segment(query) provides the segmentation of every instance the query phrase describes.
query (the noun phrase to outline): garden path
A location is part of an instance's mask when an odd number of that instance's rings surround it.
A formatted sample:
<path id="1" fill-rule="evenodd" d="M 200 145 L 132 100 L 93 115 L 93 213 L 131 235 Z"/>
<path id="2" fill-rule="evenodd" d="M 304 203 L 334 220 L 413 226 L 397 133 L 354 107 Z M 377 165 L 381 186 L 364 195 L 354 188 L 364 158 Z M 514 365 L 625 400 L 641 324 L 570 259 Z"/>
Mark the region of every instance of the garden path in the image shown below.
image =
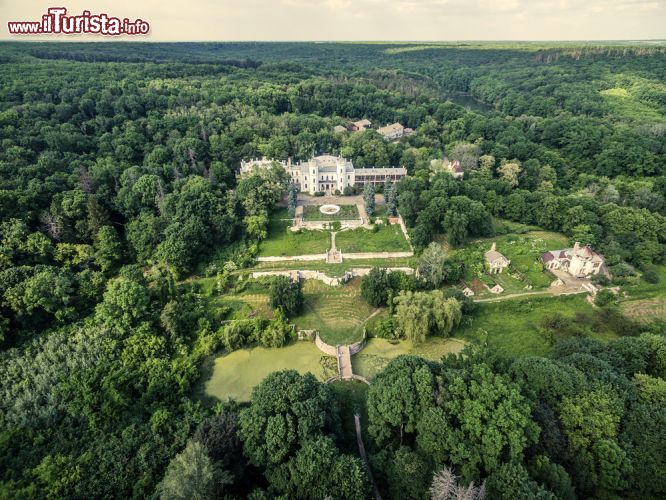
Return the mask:
<path id="1" fill-rule="evenodd" d="M 371 482 L 376 500 L 382 500 L 377 488 L 370 468 L 367 460 L 367 456 L 362 438 L 362 432 L 360 415 L 358 413 L 354 415 L 357 440 L 359 450 L 359 454 L 365 467 Z"/>
<path id="2" fill-rule="evenodd" d="M 506 300 L 527 296 L 532 296 L 543 295 L 548 296 L 569 295 L 585 293 L 589 293 L 589 290 L 578 290 L 566 292 L 555 292 L 551 290 L 546 290 L 530 292 L 509 294 L 507 295 L 495 297 L 476 299 L 473 300 L 478 303 L 485 302 L 494 302 Z"/>

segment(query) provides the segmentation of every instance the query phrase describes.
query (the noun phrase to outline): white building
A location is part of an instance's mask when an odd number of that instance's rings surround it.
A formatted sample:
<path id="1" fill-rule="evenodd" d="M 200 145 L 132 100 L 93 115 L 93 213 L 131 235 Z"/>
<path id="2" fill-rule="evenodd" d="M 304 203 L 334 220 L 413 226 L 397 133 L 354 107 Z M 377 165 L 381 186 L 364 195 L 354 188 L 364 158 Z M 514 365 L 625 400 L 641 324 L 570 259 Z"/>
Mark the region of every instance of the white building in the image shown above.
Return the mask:
<path id="1" fill-rule="evenodd" d="M 542 262 L 547 270 L 560 269 L 567 272 L 575 277 L 585 277 L 591 275 L 597 274 L 602 270 L 604 263 L 604 257 L 593 251 L 589 245 L 581 246 L 579 242 L 576 242 L 573 248 L 551 251 L 547 252 L 542 255 Z"/>
<path id="2" fill-rule="evenodd" d="M 273 160 L 264 158 L 245 161 L 241 161 L 240 175 L 248 175 L 257 169 L 270 168 L 275 162 L 283 167 L 293 183 L 297 185 L 301 191 L 313 194 L 317 192 L 333 193 L 337 190 L 341 192 L 347 187 L 362 186 L 366 183 L 383 184 L 388 180 L 394 182 L 398 181 L 407 174 L 406 169 L 402 167 L 374 168 L 354 168 L 352 161 L 339 156 L 327 155 L 314 157 L 307 161 L 298 163 L 292 163 L 291 159 L 284 161 Z"/>
<path id="3" fill-rule="evenodd" d="M 496 250 L 496 244 L 497 243 L 493 242 L 490 250 L 485 253 L 485 260 L 490 274 L 495 274 L 500 273 L 510 265 L 510 260 L 508 259 L 502 254 Z"/>
<path id="4" fill-rule="evenodd" d="M 403 137 L 405 134 L 405 130 L 403 126 L 399 123 L 394 123 L 378 129 L 377 128 L 377 132 L 385 138 L 383 139 L 390 140 L 397 139 Z"/>

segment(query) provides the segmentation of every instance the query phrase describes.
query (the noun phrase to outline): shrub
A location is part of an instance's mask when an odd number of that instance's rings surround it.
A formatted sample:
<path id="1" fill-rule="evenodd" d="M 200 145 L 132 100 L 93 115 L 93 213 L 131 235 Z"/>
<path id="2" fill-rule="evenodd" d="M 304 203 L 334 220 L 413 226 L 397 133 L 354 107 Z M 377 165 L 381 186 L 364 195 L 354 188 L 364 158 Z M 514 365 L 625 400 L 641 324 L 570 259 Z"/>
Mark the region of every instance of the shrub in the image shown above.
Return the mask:
<path id="1" fill-rule="evenodd" d="M 610 305 L 615 304 L 616 300 L 615 294 L 609 290 L 601 290 L 597 295 L 595 299 L 595 304 L 599 307 L 604 307 Z"/>
<path id="2" fill-rule="evenodd" d="M 224 346 L 227 351 L 234 351 L 254 342 L 257 332 L 260 331 L 263 325 L 263 321 L 259 320 L 250 320 L 246 321 L 233 321 L 228 323 L 222 327 L 222 341 Z"/>
<path id="3" fill-rule="evenodd" d="M 281 309 L 286 315 L 293 315 L 298 313 L 303 303 L 303 296 L 300 281 L 292 282 L 287 276 L 278 276 L 272 280 L 269 291 L 271 306 L 276 309 Z"/>
<path id="4" fill-rule="evenodd" d="M 655 284 L 659 283 L 659 275 L 654 267 L 650 267 L 646 269 L 645 269 L 642 276 L 644 280 L 648 283 Z"/>
<path id="5" fill-rule="evenodd" d="M 272 348 L 282 347 L 292 339 L 292 328 L 287 322 L 282 310 L 278 310 L 275 317 L 259 335 L 259 342 L 262 346 Z"/>

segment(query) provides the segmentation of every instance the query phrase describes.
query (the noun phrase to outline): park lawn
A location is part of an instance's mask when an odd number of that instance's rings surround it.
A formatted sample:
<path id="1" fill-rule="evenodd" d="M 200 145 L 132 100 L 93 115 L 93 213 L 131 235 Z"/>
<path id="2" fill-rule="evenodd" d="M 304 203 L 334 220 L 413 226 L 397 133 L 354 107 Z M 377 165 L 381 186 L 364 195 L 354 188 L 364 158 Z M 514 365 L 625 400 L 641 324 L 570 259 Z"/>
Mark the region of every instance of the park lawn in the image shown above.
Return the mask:
<path id="1" fill-rule="evenodd" d="M 378 252 L 395 252 L 410 251 L 411 249 L 409 244 L 405 238 L 399 225 L 380 225 L 378 230 L 374 231 L 363 228 L 341 231 L 336 234 L 336 249 L 343 251 L 343 259 L 345 253 Z"/>
<path id="2" fill-rule="evenodd" d="M 311 270 L 324 272 L 329 276 L 342 276 L 349 270 L 353 268 L 394 267 L 410 267 L 414 268 L 416 264 L 414 257 L 403 257 L 399 258 L 384 258 L 343 260 L 343 263 L 331 264 L 327 263 L 323 260 L 319 261 L 292 261 L 270 262 L 259 262 L 251 269 L 252 271 L 285 270 Z"/>
<path id="3" fill-rule="evenodd" d="M 302 230 L 296 233 L 289 231 L 290 221 L 276 220 L 270 220 L 268 230 L 268 238 L 260 243 L 259 257 L 280 256 L 290 256 L 312 254 L 324 254 L 330 246 L 330 233 L 327 231 L 312 231 Z"/>
<path id="4" fill-rule="evenodd" d="M 298 329 L 312 329 L 319 330 L 322 340 L 331 345 L 352 343 L 361 340 L 363 332 L 363 324 L 375 310 L 360 297 L 360 279 L 355 279 L 346 284 L 334 287 L 329 286 L 318 280 L 306 280 L 303 287 L 304 299 L 304 305 L 302 313 L 298 316 L 289 319 L 296 324 Z"/>
<path id="5" fill-rule="evenodd" d="M 207 396 L 224 401 L 231 399 L 239 401 L 249 401 L 252 389 L 262 381 L 266 376 L 275 371 L 290 369 L 296 370 L 302 374 L 311 373 L 321 381 L 326 380 L 329 371 L 323 367 L 328 363 L 322 362 L 322 358 L 334 359 L 323 355 L 318 349 L 313 342 L 295 342 L 285 347 L 279 348 L 272 348 L 256 347 L 249 349 L 241 349 L 214 359 L 211 376 L 205 381 L 203 390 Z"/>
<path id="6" fill-rule="evenodd" d="M 587 294 L 578 294 L 558 297 L 527 297 L 495 302 L 477 303 L 475 312 L 463 318 L 461 325 L 454 332 L 455 336 L 471 341 L 482 343 L 487 339 L 488 344 L 510 355 L 521 356 L 543 356 L 551 349 L 548 340 L 540 331 L 539 322 L 548 314 L 560 313 L 572 317 L 579 313 L 592 313 L 594 308 L 586 301 Z M 596 332 L 593 336 L 601 340 L 609 340 L 617 336 L 607 332 Z"/>
<path id="7" fill-rule="evenodd" d="M 357 219 L 360 218 L 357 206 L 355 205 L 340 205 L 340 211 L 335 214 L 324 214 L 319 210 L 320 206 L 309 205 L 303 206 L 303 221 L 333 221 Z"/>

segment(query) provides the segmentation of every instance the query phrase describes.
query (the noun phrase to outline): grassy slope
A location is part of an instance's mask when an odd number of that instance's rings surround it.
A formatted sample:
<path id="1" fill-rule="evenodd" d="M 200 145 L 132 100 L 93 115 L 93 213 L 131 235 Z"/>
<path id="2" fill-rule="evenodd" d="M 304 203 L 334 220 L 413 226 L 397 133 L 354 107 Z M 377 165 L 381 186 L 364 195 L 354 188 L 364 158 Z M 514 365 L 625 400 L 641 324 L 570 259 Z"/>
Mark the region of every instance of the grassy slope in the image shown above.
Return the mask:
<path id="1" fill-rule="evenodd" d="M 330 287 L 319 281 L 313 280 L 306 281 L 303 289 L 305 300 L 304 313 L 292 319 L 299 329 L 318 329 L 323 340 L 330 344 L 349 343 L 361 340 L 363 323 L 375 310 L 360 297 L 360 279 L 356 279 L 343 286 L 335 287 Z"/>
<path id="2" fill-rule="evenodd" d="M 539 323 L 546 314 L 562 313 L 573 318 L 577 313 L 588 313 L 592 312 L 592 307 L 586 300 L 586 295 L 574 295 L 555 297 L 530 297 L 501 302 L 477 304 L 477 310 L 471 315 L 463 318 L 463 323 L 453 334 L 458 337 L 473 341 L 483 341 L 484 335 L 483 331 L 487 332 L 487 340 L 488 344 L 512 355 L 545 355 L 550 347 L 547 338 L 539 332 Z M 606 340 L 615 336 L 606 332 L 599 332 L 595 337 Z"/>

